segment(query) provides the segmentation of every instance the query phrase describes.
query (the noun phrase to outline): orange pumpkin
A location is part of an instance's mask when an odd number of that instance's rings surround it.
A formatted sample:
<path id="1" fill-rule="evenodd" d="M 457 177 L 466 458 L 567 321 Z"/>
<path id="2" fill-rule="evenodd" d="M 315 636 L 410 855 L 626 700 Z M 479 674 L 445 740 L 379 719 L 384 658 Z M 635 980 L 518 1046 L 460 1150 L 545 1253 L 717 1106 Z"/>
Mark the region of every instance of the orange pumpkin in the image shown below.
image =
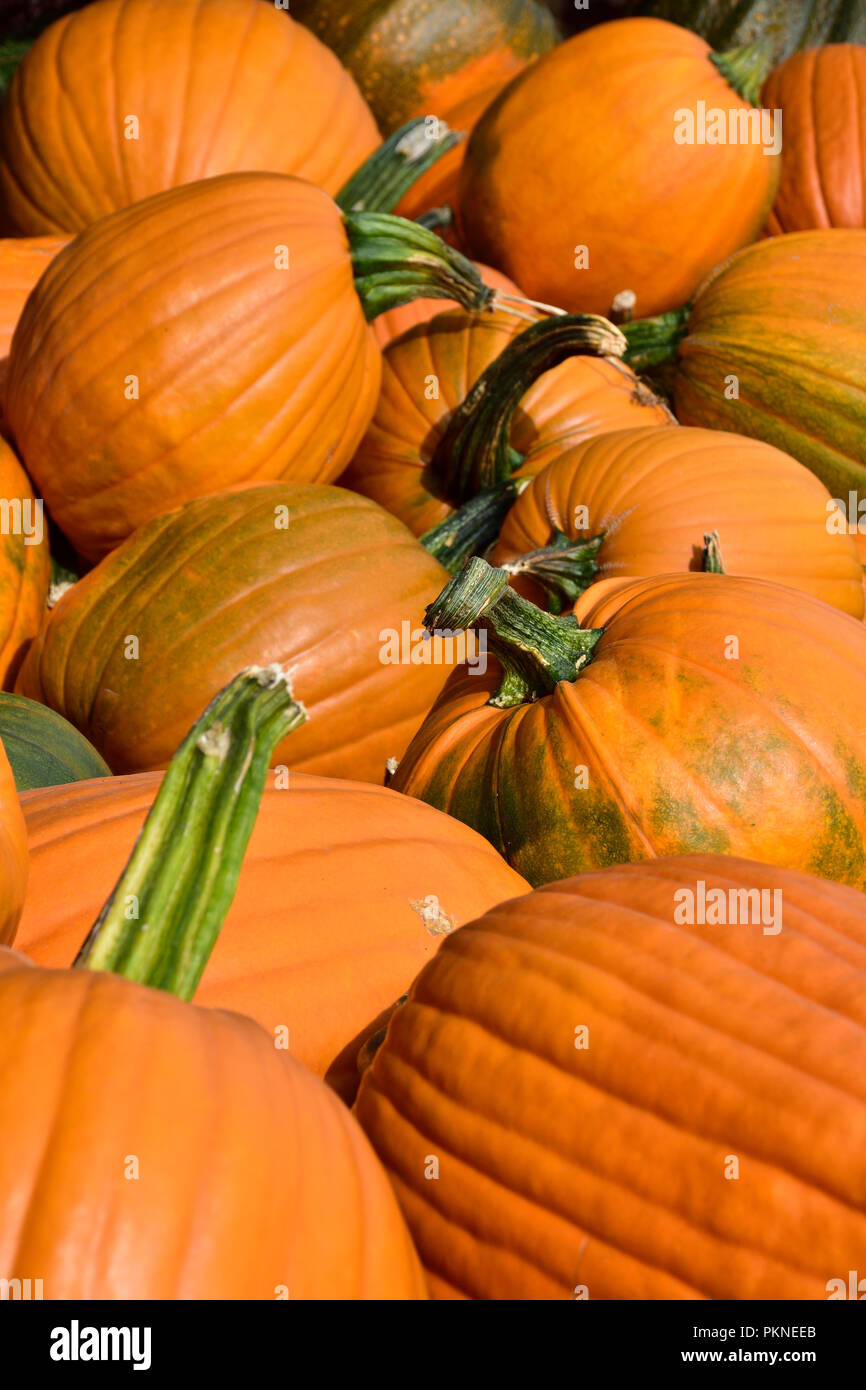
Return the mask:
<path id="1" fill-rule="evenodd" d="M 592 588 L 575 617 L 557 618 L 536 609 L 508 587 L 509 574 L 474 558 L 427 610 L 430 629 L 457 629 L 475 621 L 490 655 L 487 673 L 462 669 L 452 675 L 398 767 L 392 786 L 447 811 L 480 831 L 533 885 L 627 860 L 701 851 L 741 855 L 866 886 L 866 630 L 861 622 L 811 596 L 772 582 L 713 573 L 653 576 L 593 598 Z"/>
<path id="2" fill-rule="evenodd" d="M 482 307 L 491 297 L 472 266 L 424 228 L 378 213 L 342 214 L 326 193 L 301 180 L 266 174 L 233 174 L 172 189 L 91 225 L 54 260 L 31 295 L 13 338 L 7 386 L 6 413 L 20 453 L 60 528 L 80 553 L 95 561 L 148 519 L 191 498 L 248 480 L 289 477 L 299 481 L 329 481 L 348 463 L 376 406 L 381 355 L 365 319 L 412 298 L 439 293 Z"/>
<path id="3" fill-rule="evenodd" d="M 511 508 L 490 558 L 491 565 L 504 566 L 573 601 L 578 589 L 589 587 L 587 597 L 591 601 L 595 579 L 617 579 L 703 568 L 706 534 L 718 531 L 724 572 L 778 581 L 811 594 L 861 619 L 864 613 L 863 577 L 855 541 L 829 524 L 836 505 L 813 473 L 773 446 L 726 432 L 685 427 L 663 431 L 653 427 L 610 432 L 569 448 L 534 477 Z"/>
<path id="4" fill-rule="evenodd" d="M 52 609 L 19 675 L 18 692 L 52 707 L 80 729 L 118 774 L 165 767 L 183 734 L 210 698 L 243 666 L 278 661 L 291 667 L 296 690 L 312 717 L 278 753 L 294 769 L 382 783 L 388 757 L 400 757 L 442 685 L 453 658 L 450 644 L 421 643 L 423 609 L 442 585 L 447 574 L 398 521 L 372 503 L 340 488 L 263 484 L 196 500 L 147 524 L 69 590 Z"/>
<path id="5" fill-rule="evenodd" d="M 780 181 L 767 230 L 774 234 L 819 228 L 866 226 L 866 67 L 866 48 L 858 43 L 843 43 L 808 49 L 788 57 L 769 76 L 762 92 L 762 105 L 772 110 L 782 110 L 784 135 Z"/>
<path id="6" fill-rule="evenodd" d="M 381 314 L 373 320 L 372 327 L 376 339 L 383 351 L 396 339 L 413 327 L 430 322 L 435 316 L 452 310 L 459 311 L 459 305 L 441 299 L 417 299 Z M 500 290 L 521 298 L 521 290 L 507 277 L 490 267 L 478 264 L 476 269 L 486 285 L 495 290 Z M 500 312 L 497 316 L 497 323 L 503 316 Z"/>
<path id="7" fill-rule="evenodd" d="M 27 835 L 14 777 L 3 746 L 0 741 L 0 945 L 7 945 L 13 940 L 24 903 L 29 869 L 29 857 Z"/>
<path id="8" fill-rule="evenodd" d="M 3 418 L 3 404 L 8 356 L 14 331 L 29 293 L 51 260 L 68 243 L 68 238 L 60 237 L 29 238 L 0 240 L 0 432 L 5 434 Z"/>
<path id="9" fill-rule="evenodd" d="M 362 1081 L 355 1111 L 388 1170 L 437 1298 L 643 1300 L 823 1300 L 859 1266 L 866 1243 L 866 1206 L 860 1158 L 866 1136 L 866 899 L 850 888 L 745 859 L 705 854 L 621 866 L 563 881 L 497 907 L 450 937 L 416 981 Z"/>
<path id="10" fill-rule="evenodd" d="M 632 18 L 596 26 L 560 45 L 524 72 L 487 109 L 470 137 L 462 168 L 458 205 L 458 230 L 469 253 L 504 270 L 531 296 L 570 310 L 607 314 L 620 291 L 634 291 L 638 315 L 655 314 L 681 306 L 716 263 L 758 235 L 769 213 L 778 180 L 779 155 L 769 154 L 753 136 L 725 144 L 702 143 L 701 111 L 720 111 L 727 130 L 729 110 L 748 124 L 766 67 L 754 49 L 714 56 L 704 40 L 682 28 L 653 18 Z"/>
<path id="11" fill-rule="evenodd" d="M 30 482 L 9 446 L 0 438 L 0 583 L 0 684 L 6 689 L 11 688 L 27 649 L 39 629 L 48 594 L 50 577 L 50 560 L 48 536 L 41 501 L 35 498 Z"/>
<path id="12" fill-rule="evenodd" d="M 57 21 L 44 31 L 18 68 L 0 114 L 0 194 L 8 230 L 33 235 L 79 231 L 103 216 L 169 188 L 233 171 L 260 170 L 297 175 L 334 193 L 380 141 L 374 120 L 349 73 L 319 40 L 275 7 L 255 0 L 101 0 Z"/>

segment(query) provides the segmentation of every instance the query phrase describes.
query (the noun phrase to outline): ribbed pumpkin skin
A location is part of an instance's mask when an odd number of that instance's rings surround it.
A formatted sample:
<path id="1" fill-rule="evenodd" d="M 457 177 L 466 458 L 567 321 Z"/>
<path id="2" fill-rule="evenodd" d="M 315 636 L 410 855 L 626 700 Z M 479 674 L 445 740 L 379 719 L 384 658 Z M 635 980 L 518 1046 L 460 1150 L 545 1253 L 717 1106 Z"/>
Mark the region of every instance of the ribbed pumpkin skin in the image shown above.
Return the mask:
<path id="1" fill-rule="evenodd" d="M 7 432 L 4 419 L 4 403 L 8 356 L 14 331 L 29 293 L 51 260 L 69 241 L 64 237 L 0 239 L 0 435 L 6 436 Z"/>
<path id="2" fill-rule="evenodd" d="M 708 108 L 751 110 L 709 61 L 709 47 L 696 35 L 654 19 L 627 19 L 597 26 L 563 43 L 511 84 L 484 114 L 470 137 L 461 176 L 457 227 L 471 254 L 500 268 L 522 286 L 528 296 L 571 310 L 609 314 L 615 295 L 626 289 L 636 293 L 636 315 L 643 317 L 680 307 L 717 262 L 756 237 L 765 223 L 778 179 L 778 160 L 753 143 L 717 145 L 675 143 L 676 112 L 704 100 Z M 589 265 L 575 268 L 577 246 L 588 247 Z"/>
<path id="3" fill-rule="evenodd" d="M 482 373 L 526 325 L 525 320 L 501 311 L 494 316 L 475 316 L 456 310 L 429 320 L 390 344 L 384 353 L 381 390 L 374 416 L 353 460 L 340 481 L 392 511 L 419 537 L 455 510 L 449 501 L 437 494 L 428 466 L 451 416 Z M 513 422 L 511 444 L 526 457 L 516 476 L 534 476 L 566 444 L 611 429 L 648 423 L 669 424 L 671 417 L 659 400 L 621 363 L 589 357 L 574 357 L 541 376 L 524 396 Z"/>
<path id="4" fill-rule="evenodd" d="M 851 0 L 652 0 L 638 5 L 639 11 L 684 25 L 698 33 L 719 51 L 764 39 L 771 41 L 777 61 L 798 49 L 810 49 L 819 44 L 849 40 L 853 42 L 866 42 L 866 19 L 860 6 Z"/>
<path id="5" fill-rule="evenodd" d="M 866 48 L 856 44 L 837 44 L 814 49 L 791 56 L 771 73 L 762 91 L 762 105 L 782 110 L 784 136 L 781 178 L 767 229 L 774 233 L 833 227 L 864 227 L 866 223 L 866 96 Z"/>
<path id="6" fill-rule="evenodd" d="M 268 174 L 236 174 L 175 189 L 112 215 L 87 230 L 54 261 L 25 308 L 13 341 L 7 387 L 7 416 L 18 446 L 56 521 L 80 554 L 97 560 L 148 519 L 193 497 L 245 481 L 280 477 L 327 483 L 348 463 L 375 408 L 380 376 L 380 355 L 355 292 L 348 246 L 339 211 L 328 195 L 302 181 Z M 288 247 L 289 269 L 277 268 L 279 246 Z M 138 400 L 126 396 L 132 376 L 138 377 Z"/>
<path id="7" fill-rule="evenodd" d="M 815 476 L 789 456 L 761 442 L 724 432 L 683 427 L 662 432 L 653 427 L 607 433 L 568 449 L 537 475 L 514 503 L 489 561 L 498 567 L 550 542 L 553 527 L 576 539 L 606 533 L 597 557 L 598 579 L 627 578 L 701 569 L 705 533 L 718 529 L 725 572 L 777 581 L 811 594 L 860 619 L 864 614 L 863 574 L 852 536 L 827 532 L 829 494 Z"/>
<path id="8" fill-rule="evenodd" d="M 279 746 L 275 761 L 295 769 L 382 783 L 387 757 L 400 757 L 445 680 L 448 665 L 383 663 L 384 629 L 420 631 L 424 610 L 445 582 L 446 572 L 396 520 L 375 505 L 342 489 L 265 484 L 203 499 L 155 519 L 70 589 L 52 610 L 20 673 L 17 692 L 48 705 L 76 725 L 118 773 L 165 767 L 188 729 L 216 693 L 245 665 L 279 663 L 291 668 L 294 693 L 307 707 L 310 719 Z M 138 638 L 138 657 L 127 657 L 129 636 Z M 276 525 L 288 508 L 288 527 Z"/>
<path id="9" fill-rule="evenodd" d="M 0 438 L 0 497 L 11 504 L 21 503 L 20 522 L 11 506 L 9 512 L 9 528 L 5 534 L 0 533 L 0 686 L 11 687 L 29 644 L 39 629 L 48 593 L 50 577 L 50 560 L 47 524 L 43 521 L 42 541 L 35 543 L 37 520 L 34 494 L 30 482 L 9 446 Z M 23 534 L 27 519 L 24 509 L 26 502 L 31 506 L 29 521 L 31 536 Z"/>
<path id="10" fill-rule="evenodd" d="M 28 234 L 77 232 L 99 218 L 163 190 L 224 173 L 258 170 L 297 175 L 334 194 L 380 142 L 375 123 L 352 78 L 314 36 L 272 5 L 255 0 L 100 0 L 48 27 L 18 68 L 0 115 L 0 201 L 4 202 L 7 230 Z M 138 138 L 126 134 L 128 116 L 138 117 Z"/>
<path id="11" fill-rule="evenodd" d="M 862 388 L 866 374 L 866 230 L 837 230 L 802 232 L 765 240 L 738 253 L 710 276 L 697 294 L 677 357 L 674 392 L 675 410 L 681 423 L 730 430 L 762 439 L 787 452 L 809 467 L 847 508 L 849 488 L 866 493 L 863 442 L 866 413 Z M 738 399 L 727 399 L 724 385 L 731 376 L 738 378 Z"/>
<path id="12" fill-rule="evenodd" d="M 402 760 L 391 786 L 447 811 L 480 831 L 534 885 L 615 863 L 695 851 L 741 855 L 862 886 L 866 885 L 866 632 L 862 623 L 810 596 L 770 582 L 715 574 L 688 574 L 636 580 L 578 611 L 583 626 L 606 628 L 590 661 L 572 682 L 560 682 L 552 695 L 505 710 L 485 704 L 500 682 L 493 658 L 486 675 L 455 672 Z M 736 638 L 739 657 L 727 657 Z"/>
<path id="13" fill-rule="evenodd" d="M 272 1037 L 280 1026 L 288 1028 L 291 1053 L 351 1100 L 357 1085 L 357 1037 L 405 991 L 448 933 L 447 917 L 458 927 L 500 901 L 528 891 L 528 886 L 475 832 L 417 801 L 381 787 L 294 774 L 279 788 L 272 773 L 243 864 L 238 890 L 195 997 L 199 1005 L 227 1009 L 253 1017 Z M 35 791 L 22 796 L 33 868 L 31 886 L 14 947 L 44 967 L 69 966 L 124 865 L 160 781 L 159 772 L 77 784 L 62 791 Z M 429 925 L 421 913 L 431 895 L 438 901 L 442 916 L 428 903 Z"/>
<path id="14" fill-rule="evenodd" d="M 0 696 L 0 733 L 19 793 L 36 788 L 53 787 L 96 777 L 110 776 L 110 770 L 98 753 L 74 727 L 54 711 L 39 703 L 14 694 L 3 692 Z M 109 884 L 103 897 L 108 897 Z"/>
<path id="15" fill-rule="evenodd" d="M 0 1008 L 7 1061 L 0 1079 L 0 1117 L 5 1137 L 0 1156 L 0 1261 L 11 1279 L 40 1271 L 46 1299 L 266 1299 L 288 1297 L 333 1299 L 425 1297 L 423 1277 L 386 1177 L 353 1119 L 334 1095 L 248 1018 L 190 1006 L 162 993 L 100 972 L 38 970 L 11 951 L 0 952 Z M 136 1176 L 130 1181 L 130 1158 L 138 1159 Z"/>
<path id="16" fill-rule="evenodd" d="M 9 944 L 13 940 L 24 902 L 29 870 L 29 857 L 27 833 L 12 770 L 1 739 L 0 741 L 0 945 Z"/>
<path id="17" fill-rule="evenodd" d="M 866 1138 L 866 903 L 855 890 L 742 859 L 696 855 L 616 868 L 567 880 L 497 907 L 450 938 L 417 980 L 362 1082 L 356 1112 L 388 1170 L 424 1264 L 433 1298 L 826 1300 L 827 1282 L 858 1266 L 866 1240 L 866 1210 L 860 1158 Z M 675 925 L 675 893 L 703 881 L 726 892 L 781 889 L 783 925 L 778 935 L 764 935 L 761 925 Z M 426 1180 L 430 1154 L 440 1159 L 437 1181 Z M 575 1030 L 588 1029 L 583 1048 Z"/>
<path id="18" fill-rule="evenodd" d="M 418 299 L 378 315 L 372 322 L 371 327 L 376 339 L 383 351 L 393 341 L 411 328 L 428 322 L 439 314 L 453 311 L 460 312 L 460 306 L 452 301 L 440 299 Z M 477 268 L 484 282 L 492 288 L 522 297 L 522 292 L 512 281 L 491 267 L 479 264 Z"/>

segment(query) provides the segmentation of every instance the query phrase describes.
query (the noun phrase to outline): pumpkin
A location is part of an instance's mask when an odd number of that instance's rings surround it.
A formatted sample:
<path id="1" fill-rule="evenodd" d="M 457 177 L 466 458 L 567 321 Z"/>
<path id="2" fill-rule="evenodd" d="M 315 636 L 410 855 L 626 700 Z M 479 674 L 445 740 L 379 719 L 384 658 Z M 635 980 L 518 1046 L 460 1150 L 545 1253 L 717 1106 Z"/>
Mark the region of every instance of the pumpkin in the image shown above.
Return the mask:
<path id="1" fill-rule="evenodd" d="M 450 645 L 421 642 L 423 610 L 448 576 L 398 521 L 374 504 L 340 488 L 265 483 L 199 499 L 151 521 L 65 593 L 51 611 L 21 671 L 17 692 L 57 710 L 90 740 L 117 774 L 165 767 L 186 728 L 233 672 L 248 664 L 287 663 L 311 719 L 278 754 L 295 769 L 382 783 L 387 758 L 401 755 L 438 692 L 454 659 Z"/>
<path id="2" fill-rule="evenodd" d="M 9 446 L 0 438 L 0 585 L 0 687 L 9 688 L 14 681 L 28 645 L 38 631 L 48 594 L 50 575 L 50 556 L 41 500 L 35 498 L 30 482 Z"/>
<path id="3" fill-rule="evenodd" d="M 684 424 L 730 430 L 769 442 L 793 456 L 815 473 L 838 501 L 866 562 L 866 547 L 859 533 L 859 495 L 866 496 L 863 443 L 866 414 L 862 387 L 866 373 L 866 230 L 838 229 L 797 233 L 766 239 L 736 254 L 707 277 L 689 308 L 654 321 L 630 323 L 622 328 L 630 343 L 627 359 L 638 369 L 673 358 L 673 396 L 677 418 Z"/>
<path id="4" fill-rule="evenodd" d="M 379 315 L 372 323 L 373 332 L 383 352 L 392 342 L 412 328 L 427 323 L 439 314 L 460 309 L 458 304 L 437 299 L 417 299 Z M 504 275 L 490 267 L 478 264 L 476 268 L 484 283 L 495 291 L 500 290 L 521 299 L 521 290 Z M 500 312 L 495 318 L 498 323 L 504 316 Z M 387 377 L 387 366 L 383 363 L 384 372 Z"/>
<path id="5" fill-rule="evenodd" d="M 866 1219 L 860 1155 L 866 1135 L 866 900 L 851 888 L 737 857 L 697 854 L 617 867 L 568 879 L 496 907 L 452 936 L 417 979 L 363 1078 L 355 1111 L 390 1175 L 428 1275 L 431 1296 L 439 1298 L 641 1300 L 823 1300 L 862 1264 Z"/>
<path id="6" fill-rule="evenodd" d="M 52 262 L 28 301 L 13 338 L 7 383 L 6 414 L 18 447 L 58 526 L 82 555 L 96 561 L 148 519 L 196 496 L 248 480 L 287 477 L 300 481 L 329 481 L 348 463 L 376 406 L 381 356 L 365 318 L 420 296 L 458 298 L 468 307 L 483 307 L 492 297 L 471 265 L 426 229 L 380 213 L 342 213 L 327 195 L 306 182 L 277 175 L 241 173 L 187 184 L 122 210 L 88 228 Z"/>
<path id="7" fill-rule="evenodd" d="M 96 751 L 70 723 L 44 705 L 21 696 L 5 692 L 0 694 L 0 733 L 19 793 L 36 788 L 48 788 L 89 779 L 110 776 L 110 769 Z"/>
<path id="8" fill-rule="evenodd" d="M 568 354 L 621 351 L 619 335 L 613 326 L 582 318 L 546 319 L 527 329 L 524 318 L 504 310 L 494 316 L 473 316 L 457 310 L 437 316 L 391 343 L 384 353 L 381 393 L 371 424 L 341 482 L 393 511 L 419 537 L 450 519 L 463 502 L 509 478 L 532 477 L 567 444 L 610 429 L 646 423 L 669 424 L 672 418 L 662 402 L 613 357 Z"/>
<path id="9" fill-rule="evenodd" d="M 767 229 L 773 233 L 832 227 L 862 227 L 866 224 L 866 101 L 861 94 L 866 90 L 866 47 L 851 43 L 829 45 L 793 55 L 773 70 L 763 88 L 762 101 L 765 107 L 783 112 L 784 139 L 780 183 Z"/>
<path id="10" fill-rule="evenodd" d="M 67 244 L 68 238 L 58 237 L 11 239 L 0 240 L 0 433 L 3 433 L 3 401 L 8 356 L 14 330 L 29 293 L 55 254 Z"/>
<path id="11" fill-rule="evenodd" d="M 592 28 L 563 43 L 511 84 L 485 112 L 468 141 L 460 182 L 457 229 L 469 253 L 509 274 L 529 296 L 571 310 L 607 314 L 621 291 L 634 291 L 638 314 L 654 314 L 681 306 L 716 263 L 758 235 L 769 213 L 778 180 L 778 158 L 752 137 L 725 144 L 700 143 L 704 130 L 690 130 L 701 118 L 700 101 L 708 111 L 739 112 L 746 125 L 765 70 L 758 54 L 714 55 L 701 38 L 656 19 L 624 19 Z"/>
<path id="12" fill-rule="evenodd" d="M 8 1064 L 0 1081 L 0 1117 L 6 1136 L 0 1157 L 0 1263 L 12 1279 L 40 1272 L 45 1297 L 59 1299 L 424 1298 L 423 1276 L 387 1181 L 355 1122 L 338 1099 L 250 1018 L 183 1002 L 191 996 L 230 903 L 275 742 L 303 717 L 278 668 L 245 672 L 216 698 L 179 748 L 132 856 L 70 971 L 42 969 L 0 947 L 0 1015 Z"/>
<path id="13" fill-rule="evenodd" d="M 24 902 L 29 870 L 29 856 L 26 830 L 13 774 L 3 743 L 0 737 L 0 946 L 7 945 L 13 940 Z"/>
<path id="14" fill-rule="evenodd" d="M 866 21 L 861 8 L 850 0 L 645 0 L 637 5 L 638 11 L 683 25 L 699 34 L 716 49 L 764 40 L 770 45 L 776 62 L 799 49 L 809 49 L 821 44 L 846 41 L 866 42 Z"/>
<path id="15" fill-rule="evenodd" d="M 455 671 L 403 758 L 391 785 L 455 816 L 479 831 L 534 885 L 614 863 L 697 851 L 742 855 L 863 886 L 866 882 L 866 734 L 862 713 L 866 696 L 866 632 L 862 623 L 810 595 L 767 581 L 715 573 L 694 573 L 641 578 L 577 609 L 581 622 L 542 613 L 508 587 L 509 574 L 473 558 L 427 611 L 430 630 L 457 629 L 474 622 L 489 668 Z"/>
<path id="16" fill-rule="evenodd" d="M 730 433 L 689 427 L 662 431 L 652 427 L 606 433 L 567 449 L 532 479 L 511 508 L 489 560 L 493 566 L 505 566 L 571 601 L 596 578 L 625 578 L 702 568 L 707 533 L 719 532 L 724 572 L 779 581 L 817 597 L 860 619 L 864 613 L 862 572 L 854 539 L 831 529 L 837 510 L 816 476 L 774 447 Z"/>
<path id="17" fill-rule="evenodd" d="M 287 1027 L 290 1052 L 351 1101 L 358 1081 L 356 1055 L 372 1023 L 396 1001 L 448 933 L 503 899 L 527 891 L 528 885 L 472 830 L 415 800 L 382 787 L 293 773 L 287 778 L 272 770 L 242 869 L 237 893 L 195 996 L 197 1004 L 250 1015 L 273 1037 Z M 32 863 L 31 885 L 14 945 L 41 967 L 68 967 L 129 853 L 161 780 L 160 773 L 144 773 L 105 781 L 78 782 L 66 788 L 29 792 L 22 799 Z"/>
<path id="18" fill-rule="evenodd" d="M 0 197 L 8 230 L 30 235 L 78 232 L 101 217 L 174 186 L 244 169 L 298 175 L 334 194 L 379 141 L 375 122 L 349 73 L 310 32 L 271 5 L 254 0 L 98 0 L 46 29 L 20 64 L 0 113 Z"/>

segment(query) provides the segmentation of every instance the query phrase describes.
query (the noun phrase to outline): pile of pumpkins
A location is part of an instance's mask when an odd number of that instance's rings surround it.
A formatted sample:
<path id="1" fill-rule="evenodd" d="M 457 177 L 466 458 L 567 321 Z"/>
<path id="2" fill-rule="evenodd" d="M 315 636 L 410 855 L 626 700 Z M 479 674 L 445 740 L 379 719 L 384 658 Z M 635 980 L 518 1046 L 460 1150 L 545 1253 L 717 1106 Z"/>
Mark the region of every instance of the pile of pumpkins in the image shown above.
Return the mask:
<path id="1" fill-rule="evenodd" d="M 112 0 L 42 6 L 41 31 L 14 43 L 0 109 L 0 1001 L 0 1274 L 60 1299 L 824 1299 L 866 1265 L 866 623 L 866 32 L 855 7 L 802 2 L 634 4 L 566 39 L 539 0 L 292 0 Z"/>

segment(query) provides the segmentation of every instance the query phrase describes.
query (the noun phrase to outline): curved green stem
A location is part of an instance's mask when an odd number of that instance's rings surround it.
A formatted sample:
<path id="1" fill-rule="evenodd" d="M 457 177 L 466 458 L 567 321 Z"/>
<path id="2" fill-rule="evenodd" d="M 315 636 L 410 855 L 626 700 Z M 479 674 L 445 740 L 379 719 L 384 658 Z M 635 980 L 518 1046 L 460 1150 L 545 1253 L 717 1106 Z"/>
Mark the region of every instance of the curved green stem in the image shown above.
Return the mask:
<path id="1" fill-rule="evenodd" d="M 702 561 L 703 572 L 725 574 L 721 550 L 719 533 L 715 530 L 704 535 L 704 547 Z"/>
<path id="2" fill-rule="evenodd" d="M 573 605 L 597 575 L 596 557 L 604 539 L 604 532 L 590 539 L 572 539 L 558 528 L 554 528 L 552 541 L 545 547 L 527 553 L 502 566 L 511 576 L 526 575 L 543 587 L 548 596 L 550 612 L 560 614 L 566 603 Z"/>
<path id="3" fill-rule="evenodd" d="M 388 138 L 361 166 L 337 194 L 335 200 L 343 212 L 375 211 L 390 213 L 413 184 L 448 151 L 456 146 L 464 137 L 464 133 L 451 131 L 442 120 L 431 127 L 426 117 L 418 117 L 408 122 Z"/>
<path id="4" fill-rule="evenodd" d="M 491 568 L 483 559 L 473 558 L 452 578 L 425 613 L 425 625 L 430 632 L 454 632 L 473 627 L 485 635 L 486 645 L 494 652 L 504 670 L 503 682 L 488 703 L 504 709 L 552 692 L 560 681 L 572 681 L 589 661 L 604 629 L 581 629 L 573 615 L 558 618 L 542 611 L 510 589 L 508 570 Z"/>
<path id="5" fill-rule="evenodd" d="M 528 479 L 510 479 L 503 483 L 480 493 L 422 536 L 420 542 L 450 573 L 455 574 L 469 557 L 483 553 L 497 537 L 518 493 L 527 485 Z"/>
<path id="6" fill-rule="evenodd" d="M 505 481 L 523 459 L 509 445 L 512 416 L 525 393 L 540 376 L 574 355 L 622 356 L 628 346 L 621 331 L 602 317 L 591 315 L 559 315 L 533 324 L 514 338 L 494 362 L 489 365 L 452 416 L 429 465 L 437 480 L 442 494 L 457 505 Z"/>
<path id="7" fill-rule="evenodd" d="M 710 60 L 738 95 L 752 106 L 759 106 L 761 89 L 773 63 L 773 42 L 764 38 L 722 53 L 710 53 Z"/>
<path id="8" fill-rule="evenodd" d="M 495 291 L 485 285 L 473 263 L 426 228 L 414 222 L 385 213 L 354 212 L 344 214 L 343 220 L 350 246 L 355 286 L 368 321 L 385 311 L 423 297 L 453 299 L 469 310 L 482 310 L 492 303 Z"/>
<path id="9" fill-rule="evenodd" d="M 194 994 L 235 893 L 243 857 L 257 814 L 272 752 L 283 737 L 306 720 L 304 708 L 293 699 L 288 679 L 279 666 L 246 669 L 215 697 L 175 753 L 128 862 L 74 962 L 76 967 L 108 971 L 189 1000 Z"/>
<path id="10" fill-rule="evenodd" d="M 676 357 L 679 343 L 686 334 L 691 305 L 686 305 L 679 309 L 651 318 L 624 323 L 621 329 L 628 345 L 623 360 L 637 372 L 643 372 L 654 366 L 671 361 Z"/>

